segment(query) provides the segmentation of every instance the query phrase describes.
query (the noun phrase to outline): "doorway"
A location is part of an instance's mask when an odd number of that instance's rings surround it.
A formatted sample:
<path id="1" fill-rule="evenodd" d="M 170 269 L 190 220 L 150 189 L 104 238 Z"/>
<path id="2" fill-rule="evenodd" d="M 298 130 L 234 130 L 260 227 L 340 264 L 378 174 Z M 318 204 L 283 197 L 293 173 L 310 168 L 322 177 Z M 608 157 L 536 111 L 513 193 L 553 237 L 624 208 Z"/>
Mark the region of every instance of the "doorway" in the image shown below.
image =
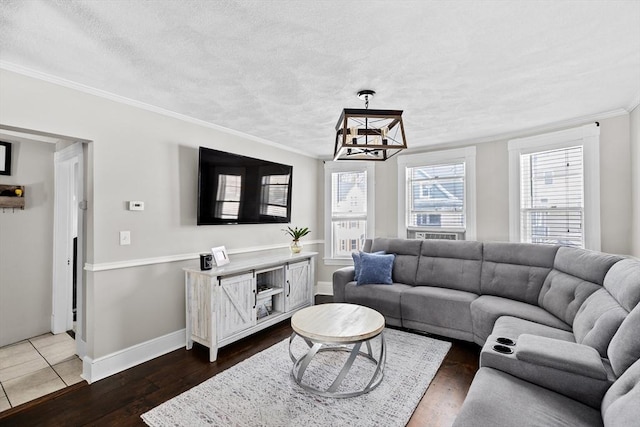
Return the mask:
<path id="1" fill-rule="evenodd" d="M 84 263 L 84 241 L 83 237 L 84 213 L 86 206 L 84 199 L 84 144 L 79 141 L 54 153 L 54 177 L 55 182 L 54 201 L 54 234 L 52 307 L 51 330 L 54 335 L 72 330 L 76 336 L 77 353 L 81 358 L 85 356 L 83 313 L 83 280 L 82 267 Z"/>
<path id="2" fill-rule="evenodd" d="M 50 331 L 56 335 L 74 329 L 76 353 L 82 359 L 86 354 L 86 341 L 84 304 L 84 265 L 86 252 L 84 234 L 84 220 L 86 208 L 85 193 L 85 162 L 88 140 L 0 124 L 0 136 L 21 143 L 49 143 L 57 145 L 53 157 L 53 239 L 50 293 L 51 297 L 51 308 Z M 23 339 L 31 337 L 26 335 Z"/>

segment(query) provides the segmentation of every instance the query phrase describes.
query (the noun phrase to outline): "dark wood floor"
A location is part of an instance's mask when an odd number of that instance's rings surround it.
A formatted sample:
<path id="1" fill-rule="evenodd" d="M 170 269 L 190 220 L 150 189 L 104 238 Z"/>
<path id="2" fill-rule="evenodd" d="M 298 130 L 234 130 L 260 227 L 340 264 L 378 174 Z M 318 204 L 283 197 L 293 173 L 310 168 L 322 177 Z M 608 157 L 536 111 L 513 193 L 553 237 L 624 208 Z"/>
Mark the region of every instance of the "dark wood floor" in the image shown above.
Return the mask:
<path id="1" fill-rule="evenodd" d="M 220 349 L 217 362 L 208 363 L 208 349 L 197 345 L 190 351 L 180 349 L 90 385 L 82 383 L 0 413 L 0 426 L 81 426 L 88 425 L 111 426 L 144 426 L 140 415 L 167 400 L 187 390 L 220 372 L 288 337 L 292 331 L 288 320 L 250 337 Z M 470 343 L 452 341 L 452 347 L 409 423 L 410 427 L 425 426 L 448 426 L 453 422 L 465 397 L 472 379 L 478 368 L 479 347 Z"/>

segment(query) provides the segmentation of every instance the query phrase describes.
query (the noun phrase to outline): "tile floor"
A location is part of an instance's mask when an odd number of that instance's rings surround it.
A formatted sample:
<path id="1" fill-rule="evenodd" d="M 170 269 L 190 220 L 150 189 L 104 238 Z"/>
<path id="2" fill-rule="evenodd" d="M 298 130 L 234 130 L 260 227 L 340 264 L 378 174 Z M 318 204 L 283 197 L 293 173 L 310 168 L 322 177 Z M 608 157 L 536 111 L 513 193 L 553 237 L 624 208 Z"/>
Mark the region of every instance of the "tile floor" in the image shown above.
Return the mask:
<path id="1" fill-rule="evenodd" d="M 3 411 L 79 382 L 84 381 L 80 376 L 82 372 L 82 362 L 75 354 L 76 343 L 74 339 L 66 333 L 54 335 L 50 333 L 14 344 L 0 348 L 0 411 Z"/>

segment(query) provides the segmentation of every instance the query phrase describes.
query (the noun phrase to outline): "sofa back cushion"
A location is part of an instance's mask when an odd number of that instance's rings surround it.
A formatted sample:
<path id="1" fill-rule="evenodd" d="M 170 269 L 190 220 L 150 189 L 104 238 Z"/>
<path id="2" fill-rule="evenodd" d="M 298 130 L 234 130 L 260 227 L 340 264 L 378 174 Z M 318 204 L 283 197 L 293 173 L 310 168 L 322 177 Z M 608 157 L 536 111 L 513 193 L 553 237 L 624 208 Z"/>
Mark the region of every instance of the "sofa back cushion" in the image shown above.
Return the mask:
<path id="1" fill-rule="evenodd" d="M 614 373 L 619 377 L 632 364 L 640 358 L 640 305 L 638 293 L 640 292 L 640 259 L 625 259 L 615 264 L 610 270 L 605 279 L 605 287 L 624 309 L 630 308 L 632 309 L 621 324 L 611 341 L 607 353 Z"/>
<path id="2" fill-rule="evenodd" d="M 420 240 L 414 240 L 391 238 L 377 238 L 372 241 L 370 248 L 365 244 L 365 248 L 372 252 L 384 251 L 387 254 L 394 254 L 395 258 L 393 266 L 392 278 L 394 283 L 401 283 L 409 285 L 415 285 L 416 281 L 416 274 L 418 266 L 418 262 L 422 241 Z"/>
<path id="3" fill-rule="evenodd" d="M 623 375 L 614 382 L 605 395 L 602 402 L 601 409 L 602 416 L 605 427 L 624 426 L 630 426 L 637 425 L 640 418 L 640 359 L 626 370 Z"/>
<path id="4" fill-rule="evenodd" d="M 588 297 L 602 287 L 606 273 L 621 257 L 583 249 L 567 247 L 559 247 L 554 260 L 554 267 L 545 280 L 538 299 L 538 305 L 569 324 L 573 324 L 574 320 L 578 311 Z"/>
<path id="5" fill-rule="evenodd" d="M 615 299 L 604 289 L 600 288 L 588 297 L 577 313 L 573 322 L 573 331 L 576 342 L 590 346 L 596 349 L 602 357 L 607 357 L 607 350 L 612 338 L 627 315 L 627 311 L 621 307 Z"/>
<path id="6" fill-rule="evenodd" d="M 618 262 L 610 268 L 605 277 L 603 283 L 604 287 L 618 302 L 624 309 L 631 313 L 640 302 L 640 259 L 631 258 L 627 258 Z"/>
<path id="7" fill-rule="evenodd" d="M 554 260 L 558 247 L 554 246 L 520 243 L 483 243 L 483 257 L 481 279 L 481 294 L 499 296 L 536 305 L 544 281 L 553 266 Z"/>
<path id="8" fill-rule="evenodd" d="M 422 246 L 418 266 L 416 285 L 425 285 L 460 290 L 480 294 L 480 281 L 482 266 L 482 243 L 471 241 L 424 240 Z"/>
<path id="9" fill-rule="evenodd" d="M 640 304 L 635 309 L 631 311 L 622 323 L 613 337 L 610 343 L 607 353 L 613 371 L 616 376 L 622 375 L 627 369 L 631 365 L 640 358 Z"/>

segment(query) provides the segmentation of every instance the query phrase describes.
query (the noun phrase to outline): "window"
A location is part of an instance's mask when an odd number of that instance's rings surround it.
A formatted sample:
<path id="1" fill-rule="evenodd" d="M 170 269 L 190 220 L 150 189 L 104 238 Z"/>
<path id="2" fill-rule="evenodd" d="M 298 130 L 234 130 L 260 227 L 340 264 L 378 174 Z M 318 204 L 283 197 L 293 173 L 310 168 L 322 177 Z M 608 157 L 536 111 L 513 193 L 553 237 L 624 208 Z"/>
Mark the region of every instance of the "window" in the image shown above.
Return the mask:
<path id="1" fill-rule="evenodd" d="M 343 162 L 326 162 L 325 167 L 325 261 L 340 263 L 346 261 L 351 262 L 351 252 L 362 250 L 366 238 L 373 235 L 373 188 L 374 166 L 370 164 Z"/>
<path id="2" fill-rule="evenodd" d="M 594 124 L 575 129 L 515 140 L 509 142 L 510 161 L 510 237 L 512 241 L 547 244 L 558 244 L 599 250 L 599 202 L 598 165 L 599 128 Z"/>
<path id="3" fill-rule="evenodd" d="M 398 156 L 399 208 L 399 218 L 405 218 L 399 223 L 398 236 L 405 238 L 416 238 L 416 231 L 425 230 L 459 233 L 460 237 L 469 240 L 475 239 L 475 147 L 468 148 L 457 149 L 413 155 Z"/>

